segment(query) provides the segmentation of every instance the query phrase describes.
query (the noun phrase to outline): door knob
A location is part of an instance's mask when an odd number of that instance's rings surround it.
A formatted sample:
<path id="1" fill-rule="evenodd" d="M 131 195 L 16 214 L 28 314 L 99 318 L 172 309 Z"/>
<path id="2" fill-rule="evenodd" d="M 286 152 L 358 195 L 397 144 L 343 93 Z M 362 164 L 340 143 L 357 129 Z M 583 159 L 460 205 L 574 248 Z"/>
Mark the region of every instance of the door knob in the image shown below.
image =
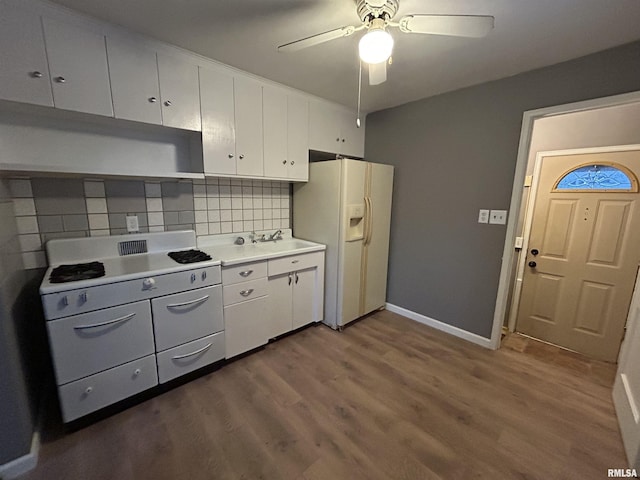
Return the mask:
<path id="1" fill-rule="evenodd" d="M 535 268 L 537 265 L 538 264 L 534 261 L 530 261 L 529 263 L 528 261 L 528 266 L 532 268 Z"/>
<path id="2" fill-rule="evenodd" d="M 534 249 L 531 250 L 531 254 L 535 256 L 539 254 L 539 251 L 538 250 L 534 248 Z"/>

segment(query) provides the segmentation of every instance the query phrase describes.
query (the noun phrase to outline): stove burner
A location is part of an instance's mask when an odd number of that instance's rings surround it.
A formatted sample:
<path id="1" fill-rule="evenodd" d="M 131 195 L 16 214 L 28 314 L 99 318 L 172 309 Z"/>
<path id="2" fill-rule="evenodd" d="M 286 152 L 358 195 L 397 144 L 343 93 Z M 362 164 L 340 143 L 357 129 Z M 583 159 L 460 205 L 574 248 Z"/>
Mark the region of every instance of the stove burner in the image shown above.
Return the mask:
<path id="1" fill-rule="evenodd" d="M 49 281 L 52 283 L 63 283 L 81 280 L 97 278 L 101 277 L 105 275 L 105 271 L 103 263 L 99 262 L 90 262 L 90 263 L 67 265 L 61 265 L 53 269 L 50 275 Z"/>
<path id="2" fill-rule="evenodd" d="M 182 264 L 194 263 L 199 262 L 211 260 L 211 257 L 207 254 L 199 250 L 192 249 L 190 250 L 181 251 L 173 252 L 169 252 L 168 255 L 175 261 Z"/>

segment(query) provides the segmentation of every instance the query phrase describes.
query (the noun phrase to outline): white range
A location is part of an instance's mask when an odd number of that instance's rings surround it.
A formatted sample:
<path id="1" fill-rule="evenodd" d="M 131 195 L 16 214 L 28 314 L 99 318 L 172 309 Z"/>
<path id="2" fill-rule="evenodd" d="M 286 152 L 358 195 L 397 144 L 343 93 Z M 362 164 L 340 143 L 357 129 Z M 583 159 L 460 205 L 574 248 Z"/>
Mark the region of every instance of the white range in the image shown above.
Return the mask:
<path id="1" fill-rule="evenodd" d="M 52 240 L 46 244 L 49 266 L 40 288 L 64 421 L 68 422 L 204 366 L 225 358 L 225 346 L 220 259 L 202 249 L 196 250 L 196 237 L 193 231 Z M 177 261 L 168 254 L 179 252 Z"/>

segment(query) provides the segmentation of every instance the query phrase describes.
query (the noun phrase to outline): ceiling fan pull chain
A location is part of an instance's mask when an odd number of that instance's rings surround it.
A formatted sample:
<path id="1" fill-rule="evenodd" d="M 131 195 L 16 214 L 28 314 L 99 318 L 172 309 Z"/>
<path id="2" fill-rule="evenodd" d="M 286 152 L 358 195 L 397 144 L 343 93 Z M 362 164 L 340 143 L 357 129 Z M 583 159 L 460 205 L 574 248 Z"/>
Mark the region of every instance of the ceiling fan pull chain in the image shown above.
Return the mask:
<path id="1" fill-rule="evenodd" d="M 357 117 L 356 122 L 357 128 L 360 128 L 361 124 L 360 118 L 361 98 L 362 76 L 362 62 L 359 58 L 359 69 L 358 90 L 357 112 Z"/>

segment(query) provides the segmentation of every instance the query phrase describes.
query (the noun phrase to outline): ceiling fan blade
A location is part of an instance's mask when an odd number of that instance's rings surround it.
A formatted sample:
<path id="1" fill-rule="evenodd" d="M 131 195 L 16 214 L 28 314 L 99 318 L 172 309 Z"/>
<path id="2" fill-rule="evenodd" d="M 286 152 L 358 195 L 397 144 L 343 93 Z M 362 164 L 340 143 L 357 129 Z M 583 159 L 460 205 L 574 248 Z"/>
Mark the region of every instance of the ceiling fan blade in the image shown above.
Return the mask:
<path id="1" fill-rule="evenodd" d="M 368 64 L 369 81 L 369 85 L 378 85 L 385 82 L 387 79 L 387 61 L 375 64 Z"/>
<path id="2" fill-rule="evenodd" d="M 437 35 L 457 36 L 478 38 L 487 35 L 494 27 L 494 16 L 460 15 L 407 15 L 401 19 L 398 26 L 402 32 L 409 33 L 417 33 Z"/>
<path id="3" fill-rule="evenodd" d="M 352 35 L 355 32 L 361 29 L 361 27 L 347 26 L 336 29 L 308 37 L 285 44 L 278 47 L 278 52 L 294 52 L 306 48 L 330 41 L 335 39 Z"/>

